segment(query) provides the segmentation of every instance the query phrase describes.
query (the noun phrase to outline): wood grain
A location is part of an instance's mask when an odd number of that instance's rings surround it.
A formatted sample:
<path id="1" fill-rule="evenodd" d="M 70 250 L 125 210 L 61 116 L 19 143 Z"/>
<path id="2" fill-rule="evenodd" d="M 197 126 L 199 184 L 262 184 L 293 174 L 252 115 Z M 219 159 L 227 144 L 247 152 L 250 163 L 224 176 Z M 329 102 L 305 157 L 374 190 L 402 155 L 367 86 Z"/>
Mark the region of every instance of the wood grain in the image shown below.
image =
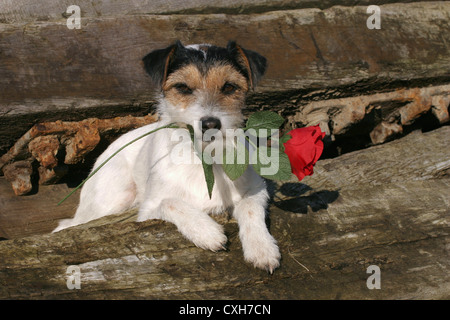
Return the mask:
<path id="1" fill-rule="evenodd" d="M 306 102 L 356 96 L 391 91 L 399 88 L 446 84 L 450 81 L 450 31 L 448 22 L 450 9 L 448 2 L 421 2 L 384 4 L 393 1 L 374 1 L 369 4 L 380 4 L 383 12 L 381 30 L 369 30 L 366 26 L 367 15 L 365 2 L 360 6 L 331 6 L 331 2 L 308 1 L 296 3 L 276 0 L 264 2 L 266 7 L 257 5 L 255 1 L 219 2 L 213 11 L 208 11 L 202 0 L 183 2 L 183 6 L 175 6 L 173 1 L 147 1 L 139 8 L 126 6 L 119 1 L 81 1 L 82 15 L 82 29 L 69 30 L 62 15 L 68 2 L 55 2 L 51 0 L 32 4 L 27 0 L 16 2 L 2 2 L 0 33 L 0 153 L 4 153 L 26 132 L 36 123 L 58 120 L 77 121 L 90 117 L 104 118 L 130 114 L 141 116 L 154 111 L 154 93 L 141 64 L 142 57 L 152 50 L 164 47 L 180 38 L 185 44 L 208 42 L 223 46 L 230 40 L 237 40 L 240 45 L 265 55 L 269 62 L 268 71 L 260 87 L 248 97 L 249 110 L 275 109 L 288 114 L 300 112 Z M 341 1 L 342 5 L 352 5 L 353 1 Z M 175 10 L 189 14 L 167 14 Z"/>
<path id="2" fill-rule="evenodd" d="M 450 130 L 449 126 L 427 133 L 416 133 L 399 140 L 329 160 L 319 161 L 314 175 L 299 183 L 290 182 L 282 185 L 271 185 L 274 196 L 270 211 L 270 231 L 278 241 L 282 254 L 281 267 L 271 276 L 244 262 L 236 222 L 225 217 L 219 218 L 229 239 L 228 250 L 215 253 L 197 248 L 179 234 L 173 225 L 160 221 L 134 222 L 135 212 L 112 216 L 54 234 L 39 235 L 0 242 L 0 297 L 4 299 L 105 299 L 343 299 L 448 299 L 450 290 L 448 243 L 450 206 L 449 151 L 445 146 Z M 70 264 L 81 268 L 81 290 L 69 290 L 66 285 L 66 269 Z M 369 265 L 378 265 L 381 270 L 381 290 L 369 290 L 366 285 L 367 276 L 366 270 Z"/>

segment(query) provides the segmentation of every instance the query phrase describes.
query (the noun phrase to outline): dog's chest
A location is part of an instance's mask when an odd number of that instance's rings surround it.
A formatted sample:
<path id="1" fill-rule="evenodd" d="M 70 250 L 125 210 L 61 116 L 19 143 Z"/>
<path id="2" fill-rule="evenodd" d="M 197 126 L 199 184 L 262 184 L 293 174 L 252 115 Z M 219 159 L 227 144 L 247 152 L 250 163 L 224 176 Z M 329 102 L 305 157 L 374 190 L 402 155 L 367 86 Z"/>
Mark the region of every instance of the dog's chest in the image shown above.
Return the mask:
<path id="1" fill-rule="evenodd" d="M 170 135 L 161 133 L 150 136 L 143 145 L 133 166 L 135 180 L 138 186 L 139 193 L 145 198 L 151 198 L 157 201 L 169 198 L 174 198 L 185 201 L 190 204 L 207 212 L 218 213 L 228 208 L 233 206 L 242 199 L 242 195 L 246 193 L 247 183 L 237 183 L 230 180 L 223 171 L 222 165 L 218 164 L 213 165 L 214 176 L 215 180 L 211 198 L 209 197 L 207 185 L 204 172 L 200 161 L 195 161 L 197 156 L 190 150 L 192 161 L 188 161 L 181 163 L 173 160 L 174 144 L 170 139 Z"/>
<path id="2" fill-rule="evenodd" d="M 190 165 L 178 165 L 173 167 L 165 182 L 168 187 L 172 190 L 171 194 L 176 196 L 201 208 L 206 211 L 214 212 L 218 212 L 232 206 L 242 198 L 241 194 L 236 186 L 225 174 L 219 165 L 214 165 L 214 175 L 215 179 L 211 198 L 209 197 L 207 185 L 202 165 L 188 164 Z"/>

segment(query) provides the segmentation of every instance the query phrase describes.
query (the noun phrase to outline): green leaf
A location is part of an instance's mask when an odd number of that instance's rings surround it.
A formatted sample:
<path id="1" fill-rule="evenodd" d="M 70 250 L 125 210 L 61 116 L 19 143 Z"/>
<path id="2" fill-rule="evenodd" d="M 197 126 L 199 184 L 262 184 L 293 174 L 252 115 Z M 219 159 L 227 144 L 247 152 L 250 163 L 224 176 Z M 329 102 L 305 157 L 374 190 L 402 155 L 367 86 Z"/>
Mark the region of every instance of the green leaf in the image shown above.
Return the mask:
<path id="1" fill-rule="evenodd" d="M 190 134 L 191 140 L 193 143 L 194 147 L 194 151 L 197 152 L 195 145 L 195 139 L 194 130 L 192 126 L 192 125 L 187 124 L 187 128 Z"/>
<path id="2" fill-rule="evenodd" d="M 283 154 L 285 150 L 284 143 L 285 143 L 291 139 L 293 137 L 289 134 L 288 133 L 284 134 L 281 138 L 280 136 L 279 142 L 280 149 Z"/>
<path id="3" fill-rule="evenodd" d="M 289 158 L 288 157 L 284 152 L 280 152 L 279 157 L 279 171 L 277 175 L 272 178 L 272 180 L 276 180 L 283 181 L 290 180 L 292 177 L 292 170 Z"/>
<path id="4" fill-rule="evenodd" d="M 215 180 L 213 170 L 212 162 L 212 158 L 208 155 L 205 153 L 201 154 L 203 153 L 197 149 L 197 145 L 195 143 L 195 139 L 194 130 L 192 126 L 191 125 L 187 125 L 188 130 L 190 134 L 191 139 L 194 146 L 194 151 L 196 154 L 201 160 L 207 186 L 209 198 L 211 199 L 212 195 L 212 191 L 214 186 Z M 204 161 L 207 160 L 209 161 Z"/>
<path id="5" fill-rule="evenodd" d="M 257 152 L 253 153 L 252 158 L 253 167 L 258 174 L 263 177 L 268 179 L 280 181 L 285 181 L 291 179 L 292 175 L 290 162 L 288 157 L 285 153 L 280 151 L 272 153 L 274 151 L 274 148 L 269 148 L 262 146 L 257 149 Z"/>
<path id="6" fill-rule="evenodd" d="M 215 181 L 212 164 L 209 164 L 205 163 L 202 159 L 202 164 L 205 176 L 205 178 L 207 186 L 209 198 L 211 199 L 212 195 L 212 191 L 214 186 Z"/>
<path id="7" fill-rule="evenodd" d="M 238 178 L 247 170 L 249 161 L 249 153 L 245 146 L 241 145 L 242 148 L 237 148 L 235 147 L 231 150 L 224 150 L 223 157 L 223 162 L 222 166 L 224 171 L 230 179 L 234 181 Z M 238 150 L 240 152 L 244 151 L 245 158 L 243 160 L 240 153 L 238 158 Z M 227 158 L 227 152 L 233 151 L 233 156 L 229 155 Z M 230 157 L 232 161 L 230 163 Z M 239 163 L 243 161 L 243 163 Z"/>
<path id="8" fill-rule="evenodd" d="M 285 143 L 293 137 L 289 134 L 287 133 L 285 134 L 281 137 L 280 137 L 279 141 L 280 145 Z"/>
<path id="9" fill-rule="evenodd" d="M 263 132 L 268 129 L 269 133 L 271 129 L 277 129 L 283 124 L 284 120 L 281 116 L 274 112 L 270 111 L 262 111 L 251 114 L 247 121 L 245 130 L 252 129 L 256 131 L 256 136 L 266 136 L 268 135 Z M 259 129 L 265 129 L 261 133 Z"/>

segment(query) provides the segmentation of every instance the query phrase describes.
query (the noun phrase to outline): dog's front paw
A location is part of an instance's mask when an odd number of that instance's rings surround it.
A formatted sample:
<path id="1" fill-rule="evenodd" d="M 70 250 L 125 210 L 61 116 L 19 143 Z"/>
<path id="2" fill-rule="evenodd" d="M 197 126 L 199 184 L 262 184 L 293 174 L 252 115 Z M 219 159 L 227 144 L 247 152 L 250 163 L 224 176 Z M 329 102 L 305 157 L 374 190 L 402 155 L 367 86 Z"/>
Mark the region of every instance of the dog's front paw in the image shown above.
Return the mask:
<path id="1" fill-rule="evenodd" d="M 216 252 L 217 251 L 225 249 L 225 245 L 227 241 L 227 238 L 224 233 L 223 227 L 206 214 L 193 214 L 190 216 L 184 217 L 189 212 L 187 211 L 181 215 L 176 215 L 177 219 L 171 219 L 170 221 L 176 225 L 178 229 L 186 238 L 194 243 L 198 247 Z"/>
<path id="2" fill-rule="evenodd" d="M 211 219 L 211 221 L 206 220 L 202 221 L 198 221 L 194 224 L 190 230 L 179 230 L 198 247 L 216 252 L 217 251 L 226 249 L 225 245 L 227 241 L 227 238 L 223 231 L 223 227 Z"/>
<path id="3" fill-rule="evenodd" d="M 257 239 L 253 239 L 249 241 L 246 241 L 243 245 L 244 256 L 245 260 L 251 263 L 256 267 L 267 271 L 272 274 L 275 269 L 280 266 L 280 259 L 281 257 L 279 249 L 274 238 L 270 234 L 266 235 L 268 236 Z"/>

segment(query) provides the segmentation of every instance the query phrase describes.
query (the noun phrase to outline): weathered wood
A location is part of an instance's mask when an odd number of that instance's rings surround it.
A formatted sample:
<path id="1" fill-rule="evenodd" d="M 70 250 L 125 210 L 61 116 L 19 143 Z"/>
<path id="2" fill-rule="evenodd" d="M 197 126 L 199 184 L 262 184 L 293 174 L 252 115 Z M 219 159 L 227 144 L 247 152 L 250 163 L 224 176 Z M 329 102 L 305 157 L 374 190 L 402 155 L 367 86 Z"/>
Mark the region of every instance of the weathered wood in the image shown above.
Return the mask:
<path id="1" fill-rule="evenodd" d="M 81 30 L 71 30 L 61 23 L 46 22 L 23 26 L 4 24 L 0 38 L 2 57 L 0 87 L 2 91 L 1 99 L 3 103 L 55 97 L 81 97 L 113 100 L 134 97 L 149 97 L 148 80 L 140 62 L 143 56 L 151 50 L 165 46 L 176 38 L 188 43 L 209 41 L 222 46 L 230 39 L 236 39 L 244 46 L 260 52 L 267 57 L 271 65 L 266 77 L 261 84 L 260 91 L 336 87 L 376 78 L 375 82 L 420 79 L 426 78 L 450 77 L 447 68 L 449 64 L 448 31 L 449 5 L 445 2 L 424 2 L 426 3 L 394 4 L 383 6 L 383 24 L 381 30 L 371 30 L 366 27 L 367 7 L 333 7 L 325 10 L 313 9 L 268 12 L 261 15 L 226 15 L 222 14 L 202 15 L 142 15 L 124 16 L 119 19 L 84 18 Z M 27 61 L 26 68 L 22 67 L 21 61 Z"/>
<path id="2" fill-rule="evenodd" d="M 445 126 L 440 129 L 423 134 L 418 130 L 403 138 L 390 142 L 387 147 L 381 145 L 343 155 L 335 159 L 328 159 L 320 161 L 315 168 L 315 174 L 308 178 L 308 184 L 316 187 L 339 188 L 361 184 L 367 184 L 376 186 L 386 183 L 401 183 L 408 180 L 414 181 L 436 179 L 450 174 L 450 151 L 448 147 L 450 140 L 450 126 Z"/>
<path id="3" fill-rule="evenodd" d="M 65 10 L 71 1 L 6 1 L 0 2 L 0 156 L 36 123 L 63 120 L 71 121 L 94 117 L 105 119 L 127 114 L 142 116 L 154 111 L 154 96 L 140 62 L 145 54 L 180 38 L 184 43 L 209 42 L 224 46 L 230 38 L 266 56 L 271 66 L 257 91 L 250 95 L 245 113 L 263 109 L 276 110 L 288 119 L 287 127 L 320 123 L 330 140 L 346 137 L 345 148 L 353 149 L 350 140 L 363 134 L 368 144 L 377 144 L 410 131 L 422 117 L 430 115 L 441 125 L 448 122 L 450 68 L 450 8 L 448 2 L 401 3 L 387 0 L 359 1 L 359 6 L 353 7 L 354 1 L 330 1 L 252 0 L 216 1 L 212 7 L 207 0 L 177 1 L 141 1 L 139 5 L 115 1 L 80 0 L 83 28 L 74 31 L 67 28 Z M 219 217 L 229 239 L 228 250 L 214 253 L 199 249 L 181 236 L 173 225 L 160 221 L 134 222 L 135 212 L 109 217 L 54 234 L 46 234 L 56 226 L 56 220 L 72 216 L 79 198 L 72 196 L 60 208 L 55 205 L 71 189 L 64 185 L 39 186 L 27 197 L 15 197 L 4 177 L 0 177 L 0 238 L 11 239 L 0 242 L 0 298 L 39 299 L 62 298 L 172 298 L 375 299 L 450 299 L 449 253 L 450 173 L 449 126 L 427 133 L 414 132 L 399 140 L 319 162 L 314 175 L 299 183 L 269 184 L 273 197 L 270 208 L 270 231 L 279 242 L 282 255 L 281 266 L 272 277 L 244 262 L 236 222 L 228 217 Z M 41 149 L 39 140 L 29 151 L 47 169 L 55 164 L 54 149 Z M 367 5 L 381 4 L 381 30 L 370 30 L 366 27 Z M 67 267 L 72 265 L 81 267 L 81 290 L 69 290 L 66 285 Z M 369 290 L 366 285 L 368 265 L 381 267 L 381 290 Z"/>
<path id="4" fill-rule="evenodd" d="M 41 299 L 60 298 L 130 298 L 171 299 L 175 298 L 264 299 L 450 299 L 449 253 L 448 248 L 449 234 L 450 192 L 448 139 L 450 127 L 446 126 L 432 132 L 411 134 L 399 140 L 317 163 L 314 175 L 299 183 L 288 183 L 278 186 L 272 184 L 274 196 L 270 211 L 270 230 L 279 243 L 282 254 L 281 267 L 271 276 L 244 262 L 236 222 L 221 217 L 229 241 L 228 250 L 214 253 L 197 248 L 178 233 L 173 225 L 160 221 L 134 222 L 135 211 L 106 218 L 60 232 L 0 242 L 0 297 Z M 366 270 L 369 265 L 378 265 L 381 270 L 381 290 L 369 290 L 366 285 L 367 276 Z M 70 264 L 81 268 L 81 289 L 68 290 L 66 269 Z"/>
<path id="5" fill-rule="evenodd" d="M 325 9 L 334 6 L 352 6 L 356 4 L 354 0 L 323 1 L 319 0 L 258 0 L 217 0 L 212 4 L 210 0 L 143 0 L 136 2 L 85 0 L 78 0 L 77 4 L 82 10 L 83 17 L 95 18 L 102 17 L 114 17 L 126 15 L 149 14 L 157 15 L 180 14 L 194 14 L 219 13 L 236 14 L 259 13 L 270 11 L 293 9 L 318 8 Z M 42 0 L 37 3 L 30 0 L 7 0 L 0 2 L 0 23 L 21 23 L 39 21 L 50 21 L 59 20 L 67 16 L 66 12 L 68 7 L 74 3 L 69 0 Z M 408 0 L 359 0 L 358 5 L 364 6 L 404 2 L 419 2 Z M 431 1 L 432 0 L 421 0 L 420 2 Z"/>
<path id="6" fill-rule="evenodd" d="M 66 184 L 62 184 L 39 186 L 35 183 L 33 192 L 29 195 L 21 197 L 15 196 L 10 184 L 4 177 L 0 177 L 0 238 L 10 239 L 24 237 L 37 234 L 43 234 L 49 232 L 58 225 L 58 220 L 71 217 L 75 211 L 78 204 L 79 197 L 78 192 L 69 198 L 61 205 L 57 207 L 57 203 L 65 197 L 71 190 Z"/>
<path id="7" fill-rule="evenodd" d="M 32 176 L 39 173 L 39 184 L 49 184 L 57 182 L 68 173 L 69 169 L 67 165 L 72 165 L 85 161 L 89 154 L 103 152 L 105 147 L 99 147 L 100 141 L 110 140 L 124 132 L 140 127 L 158 120 L 158 115 L 154 114 L 143 117 L 116 117 L 112 119 L 88 119 L 78 122 L 65 122 L 61 121 L 42 123 L 35 125 L 21 137 L 7 153 L 0 157 L 0 172 L 4 173 L 6 179 L 10 182 L 16 195 L 25 195 L 33 190 Z M 37 168 L 33 174 L 33 166 Z"/>
<path id="8" fill-rule="evenodd" d="M 295 114 L 289 118 L 291 122 L 300 123 L 305 126 L 320 124 L 322 130 L 333 139 L 340 136 L 347 135 L 357 126 L 364 123 L 364 129 L 360 130 L 367 135 L 369 141 L 369 135 L 372 144 L 382 143 L 391 138 L 402 134 L 404 128 L 412 124 L 419 118 L 429 112 L 436 120 L 435 122 L 443 124 L 449 122 L 450 85 L 442 85 L 419 88 L 405 88 L 392 91 L 368 95 L 361 95 L 344 98 L 307 102 L 298 110 L 294 110 Z"/>
<path id="9" fill-rule="evenodd" d="M 209 42 L 224 46 L 229 39 L 235 39 L 243 46 L 259 52 L 267 57 L 270 65 L 266 76 L 258 89 L 250 98 L 250 103 L 254 108 L 269 107 L 280 110 L 287 104 L 293 109 L 298 108 L 307 99 L 326 99 L 378 92 L 400 87 L 448 83 L 450 77 L 449 20 L 450 8 L 448 2 L 399 3 L 382 5 L 381 30 L 369 30 L 366 26 L 367 6 L 345 7 L 330 7 L 331 1 L 318 8 L 271 11 L 255 14 L 233 11 L 229 14 L 156 15 L 145 5 L 165 7 L 166 1 L 148 2 L 140 9 L 126 7 L 119 1 L 84 1 L 80 4 L 84 13 L 81 30 L 68 30 L 64 18 L 55 19 L 63 12 L 60 7 L 70 2 L 58 2 L 57 6 L 47 7 L 53 2 L 49 0 L 32 6 L 25 0 L 21 9 L 5 15 L 15 17 L 10 23 L 6 17 L 1 25 L 0 42 L 0 149 L 5 151 L 37 121 L 66 120 L 80 120 L 87 117 L 101 115 L 108 109 L 112 112 L 124 114 L 130 111 L 143 115 L 152 106 L 153 96 L 141 64 L 141 58 L 151 50 L 163 47 L 178 38 L 186 43 Z M 203 1 L 193 1 L 175 9 L 201 10 L 206 9 Z M 317 3 L 308 1 L 293 8 L 304 8 Z M 28 23 L 17 22 L 30 15 L 35 19 Z M 238 1 L 222 5 L 241 8 Z M 268 8 L 276 8 L 270 5 L 279 1 L 268 1 Z M 48 9 L 50 18 L 41 18 Z M 258 7 L 254 1 L 243 2 Z"/>

